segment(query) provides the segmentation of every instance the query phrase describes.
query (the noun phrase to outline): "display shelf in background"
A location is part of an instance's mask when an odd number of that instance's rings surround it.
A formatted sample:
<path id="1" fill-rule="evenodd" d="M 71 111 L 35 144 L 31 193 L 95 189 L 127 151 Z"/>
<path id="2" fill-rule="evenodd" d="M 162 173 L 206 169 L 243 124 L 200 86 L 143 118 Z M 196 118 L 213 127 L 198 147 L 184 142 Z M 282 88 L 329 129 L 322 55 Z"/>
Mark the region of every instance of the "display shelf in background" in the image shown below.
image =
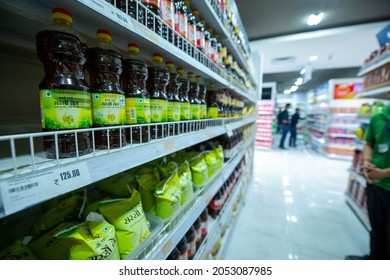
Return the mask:
<path id="1" fill-rule="evenodd" d="M 257 111 L 258 111 L 256 123 L 257 126 L 256 147 L 261 147 L 265 149 L 272 149 L 273 137 L 275 133 L 275 128 L 274 111 L 275 107 L 273 101 L 267 100 L 262 100 L 257 102 Z"/>
<path id="2" fill-rule="evenodd" d="M 362 76 L 380 67 L 386 65 L 384 64 L 390 63 L 390 54 L 388 54 L 387 57 L 386 57 L 382 59 L 379 57 L 378 56 L 378 60 L 372 61 L 369 65 L 365 66 L 364 65 L 358 73 L 357 76 Z"/>
<path id="3" fill-rule="evenodd" d="M 380 87 L 378 88 L 365 91 L 357 95 L 357 98 L 366 98 L 385 99 L 389 100 L 390 90 L 390 85 L 388 86 Z"/>

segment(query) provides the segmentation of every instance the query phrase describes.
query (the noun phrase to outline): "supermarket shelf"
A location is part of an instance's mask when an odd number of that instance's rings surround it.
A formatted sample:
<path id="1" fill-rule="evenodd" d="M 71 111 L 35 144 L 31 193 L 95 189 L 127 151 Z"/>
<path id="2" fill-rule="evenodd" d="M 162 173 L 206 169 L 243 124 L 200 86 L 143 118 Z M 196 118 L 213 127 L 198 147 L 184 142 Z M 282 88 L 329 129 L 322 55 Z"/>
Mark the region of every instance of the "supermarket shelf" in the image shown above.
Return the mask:
<path id="1" fill-rule="evenodd" d="M 326 115 L 330 112 L 326 111 L 315 111 L 311 112 L 308 112 L 308 115 Z"/>
<path id="2" fill-rule="evenodd" d="M 275 113 L 272 111 L 258 111 L 258 115 L 272 115 Z"/>
<path id="3" fill-rule="evenodd" d="M 272 141 L 273 138 L 272 137 L 268 137 L 256 136 L 256 140 L 267 140 Z"/>
<path id="4" fill-rule="evenodd" d="M 356 147 L 352 144 L 333 144 L 329 143 L 327 146 L 327 147 L 334 148 L 346 149 L 347 148 L 352 150 Z"/>
<path id="5" fill-rule="evenodd" d="M 348 118 L 352 118 L 357 116 L 357 113 L 333 113 L 330 115 L 334 118 L 341 118 L 345 117 Z"/>
<path id="6" fill-rule="evenodd" d="M 273 124 L 273 120 L 258 120 L 260 119 L 256 120 L 256 123 L 265 124 Z"/>
<path id="7" fill-rule="evenodd" d="M 327 157 L 332 159 L 347 160 L 349 161 L 353 159 L 353 156 L 335 154 L 333 153 L 328 153 L 325 151 Z"/>
<path id="8" fill-rule="evenodd" d="M 357 136 L 353 134 L 344 134 L 334 133 L 330 133 L 329 132 L 328 137 L 343 138 L 351 138 L 355 139 Z"/>
<path id="9" fill-rule="evenodd" d="M 362 187 L 366 187 L 367 183 L 366 179 L 360 174 L 355 171 L 356 170 L 350 169 L 349 168 L 349 172 L 351 173 L 351 179 L 355 180 L 355 181 L 359 182 L 359 183 Z"/>
<path id="10" fill-rule="evenodd" d="M 162 260 L 166 258 L 172 250 L 178 243 L 209 203 L 219 189 L 228 178 L 243 157 L 247 148 L 254 142 L 250 140 L 236 155 L 227 165 L 225 165 L 220 173 L 221 175 L 216 177 L 201 195 L 193 204 L 193 205 L 183 216 L 178 219 L 178 223 L 165 234 L 159 238 L 152 248 L 145 246 L 144 250 L 140 251 L 138 256 L 134 256 L 135 259 L 147 259 Z M 166 227 L 170 227 L 169 223 Z"/>
<path id="11" fill-rule="evenodd" d="M 321 145 L 324 145 L 325 143 L 325 139 L 323 137 L 319 137 L 314 135 L 312 135 L 310 136 L 312 140 L 315 139 L 313 140 Z"/>
<path id="12" fill-rule="evenodd" d="M 354 129 L 359 127 L 361 125 L 358 123 L 333 123 L 329 124 L 328 128 L 350 128 Z"/>
<path id="13" fill-rule="evenodd" d="M 374 63 L 362 68 L 358 73 L 357 75 L 360 76 L 362 76 L 384 65 L 388 63 L 390 63 L 390 55 L 389 55 L 383 59 L 379 60 L 380 61 L 374 62 Z"/>
<path id="14" fill-rule="evenodd" d="M 349 193 L 346 193 L 345 198 L 346 198 L 346 202 L 347 204 L 355 214 L 362 223 L 369 233 L 371 230 L 371 228 L 369 220 L 368 215 L 365 209 L 361 207 Z"/>
<path id="15" fill-rule="evenodd" d="M 147 53 L 160 52 L 165 57 L 166 61 L 171 60 L 177 62 L 179 66 L 189 70 L 194 70 L 195 75 L 201 75 L 206 82 L 213 80 L 218 88 L 227 87 L 254 103 L 255 102 L 254 91 L 251 95 L 246 88 L 230 77 L 223 70 L 197 50 L 195 50 L 199 57 L 199 61 L 195 59 L 177 47 L 131 17 L 104 0 L 81 0 L 71 1 L 49 0 L 40 0 L 31 2 L 27 0 L 15 1 L 10 1 L 0 0 L 3 9 L 5 9 L 16 16 L 19 21 L 20 25 L 29 26 L 36 29 L 32 31 L 34 34 L 42 28 L 50 25 L 50 17 L 52 7 L 59 6 L 69 9 L 73 14 L 75 18 L 74 23 L 75 30 L 79 31 L 84 35 L 90 38 L 95 38 L 96 30 L 103 26 L 113 34 L 113 45 L 118 49 L 126 51 L 128 42 L 134 41 L 141 45 L 143 50 Z M 28 38 L 28 43 L 22 42 L 16 38 L 10 38 L 7 36 L 7 43 L 12 42 L 22 47 L 29 46 L 31 41 L 35 40 L 35 38 Z M 15 34 L 18 34 L 16 26 Z M 48 15 L 46 17 L 39 15 Z"/>
<path id="16" fill-rule="evenodd" d="M 76 158 L 53 160 L 49 160 L 42 154 L 32 156 L 24 156 L 20 158 L 12 158 L 0 161 L 0 167 L 11 171 L 1 173 L 0 187 L 1 201 L 4 209 L 0 208 L 0 217 L 6 216 L 62 194 L 72 191 L 150 161 L 152 159 L 158 158 L 218 136 L 249 123 L 254 122 L 255 118 L 251 117 L 237 118 L 235 122 L 229 122 L 234 119 L 218 119 L 211 122 L 219 122 L 219 126 L 210 126 L 206 129 L 170 137 L 144 144 L 129 145 L 120 149 L 104 150 Z M 75 176 L 67 180 L 62 180 L 61 174 L 77 170 L 82 176 Z M 0 140 L 13 142 L 15 138 L 28 138 L 32 136 L 28 135 L 2 136 Z M 12 192 L 19 189 L 24 192 Z M 106 163 L 110 163 L 109 168 Z M 24 166 L 27 161 L 28 165 Z M 40 135 L 39 133 L 32 135 Z"/>
<path id="17" fill-rule="evenodd" d="M 388 96 L 390 92 L 390 86 L 386 86 L 384 87 L 383 87 L 371 90 L 360 92 L 362 93 L 357 94 L 356 98 L 369 98 L 384 99 L 388 99 Z"/>
<path id="18" fill-rule="evenodd" d="M 272 146 L 268 147 L 270 146 L 260 146 L 256 144 L 255 147 L 257 150 L 263 150 L 268 151 L 272 150 Z"/>
<path id="19" fill-rule="evenodd" d="M 308 129 L 317 131 L 321 133 L 325 133 L 326 131 L 326 129 L 324 128 L 320 128 L 308 125 L 307 127 Z"/>
<path id="20" fill-rule="evenodd" d="M 259 132 L 272 132 L 273 128 L 271 127 L 267 128 L 257 128 L 256 130 Z"/>
<path id="21" fill-rule="evenodd" d="M 196 6 L 199 11 L 201 16 L 205 19 L 208 25 L 212 26 L 214 31 L 219 34 L 225 45 L 232 54 L 239 64 L 243 66 L 246 70 L 250 79 L 252 83 L 255 87 L 257 83 L 251 68 L 248 64 L 248 59 L 244 57 L 244 56 L 237 46 L 233 41 L 227 31 L 224 25 L 219 18 L 219 17 L 213 7 L 210 0 L 202 0 L 198 2 Z"/>

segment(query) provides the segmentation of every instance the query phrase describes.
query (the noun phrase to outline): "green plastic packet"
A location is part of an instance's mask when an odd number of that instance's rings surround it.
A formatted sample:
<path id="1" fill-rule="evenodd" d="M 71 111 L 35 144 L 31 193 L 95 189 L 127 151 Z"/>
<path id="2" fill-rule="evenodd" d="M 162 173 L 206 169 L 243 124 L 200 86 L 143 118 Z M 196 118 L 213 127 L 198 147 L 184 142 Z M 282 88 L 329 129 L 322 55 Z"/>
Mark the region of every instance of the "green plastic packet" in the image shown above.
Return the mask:
<path id="1" fill-rule="evenodd" d="M 159 217 L 164 219 L 169 217 L 180 207 L 181 197 L 181 190 L 178 183 L 179 179 L 178 173 L 174 171 L 169 178 L 160 182 L 157 187 L 155 192 L 156 202 L 156 215 Z"/>
<path id="2" fill-rule="evenodd" d="M 149 225 L 142 207 L 140 194 L 136 190 L 132 190 L 132 197 L 125 199 L 117 199 L 101 202 L 99 207 L 100 211 L 104 216 L 107 221 L 115 226 L 121 260 L 123 259 L 135 249 L 150 233 Z"/>
<path id="3" fill-rule="evenodd" d="M 90 212 L 87 217 L 85 222 L 57 234 L 58 239 L 62 239 L 68 249 L 68 259 L 73 260 L 120 260 L 117 238 L 114 226 L 109 223 L 100 215 L 94 212 Z"/>
<path id="4" fill-rule="evenodd" d="M 192 174 L 192 178 L 194 185 L 198 185 L 198 186 L 202 185 L 206 183 L 209 177 L 208 176 L 208 169 L 207 164 L 204 158 L 203 154 L 198 154 L 198 155 L 194 157 L 189 161 Z"/>
<path id="5" fill-rule="evenodd" d="M 64 239 L 58 238 L 57 234 L 72 227 L 78 223 L 70 222 L 66 222 L 59 225 L 55 228 L 47 232 L 38 238 L 32 241 L 29 245 L 29 247 L 34 254 L 40 259 L 47 260 L 64 260 L 68 259 L 68 248 Z"/>
<path id="6" fill-rule="evenodd" d="M 155 213 L 155 207 L 156 203 L 154 194 L 156 187 L 160 181 L 160 175 L 157 167 L 153 168 L 149 167 L 142 170 L 137 174 L 136 178 L 139 185 L 139 192 L 141 196 L 142 202 L 143 207 L 146 212 L 153 214 Z"/>
<path id="7" fill-rule="evenodd" d="M 162 163 L 164 164 L 158 165 L 158 168 L 160 173 L 160 177 L 161 179 L 165 179 L 169 177 L 170 177 L 171 174 L 178 168 L 178 164 L 172 161 L 171 161 L 167 163 L 166 162 Z"/>
<path id="8" fill-rule="evenodd" d="M 131 194 L 131 189 L 136 189 L 137 187 L 137 182 L 134 176 L 127 173 L 122 172 L 122 173 L 117 174 L 101 181 L 97 183 L 99 189 L 116 198 L 126 198 L 130 196 Z"/>
<path id="9" fill-rule="evenodd" d="M 213 151 L 217 160 L 218 166 L 217 164 L 217 169 L 220 170 L 222 168 L 224 160 L 224 154 L 223 149 L 221 145 L 217 145 L 219 146 L 213 147 Z"/>
<path id="10" fill-rule="evenodd" d="M 85 198 L 85 192 L 77 192 L 70 196 L 67 196 L 63 199 L 58 201 L 58 204 L 49 210 L 44 214 L 40 218 L 33 226 L 30 231 L 32 235 L 36 235 L 42 232 L 50 229 L 58 225 L 63 222 L 74 219 L 78 218 L 80 215 L 80 209 L 82 212 L 83 204 Z"/>
<path id="11" fill-rule="evenodd" d="M 194 192 L 192 180 L 192 176 L 190 168 L 188 161 L 184 161 L 180 166 L 177 171 L 179 176 L 178 185 L 180 187 L 181 193 L 181 205 L 182 205 L 189 199 L 193 196 Z"/>
<path id="12" fill-rule="evenodd" d="M 208 177 L 210 178 L 216 173 L 218 169 L 218 164 L 216 156 L 215 158 L 215 153 L 212 151 L 205 151 L 204 153 L 203 151 L 204 158 L 206 162 L 208 170 Z"/>
<path id="13" fill-rule="evenodd" d="M 104 201 L 113 199 L 112 198 L 108 196 L 103 198 L 102 198 L 92 202 L 87 203 L 84 212 L 84 218 L 85 220 L 87 216 L 90 212 L 94 212 L 99 213 L 99 204 Z"/>
<path id="14" fill-rule="evenodd" d="M 11 245 L 0 251 L 0 259 L 3 260 L 36 260 L 37 258 L 31 250 L 29 249 L 28 244 L 33 236 L 26 236 L 25 238 L 16 240 Z"/>

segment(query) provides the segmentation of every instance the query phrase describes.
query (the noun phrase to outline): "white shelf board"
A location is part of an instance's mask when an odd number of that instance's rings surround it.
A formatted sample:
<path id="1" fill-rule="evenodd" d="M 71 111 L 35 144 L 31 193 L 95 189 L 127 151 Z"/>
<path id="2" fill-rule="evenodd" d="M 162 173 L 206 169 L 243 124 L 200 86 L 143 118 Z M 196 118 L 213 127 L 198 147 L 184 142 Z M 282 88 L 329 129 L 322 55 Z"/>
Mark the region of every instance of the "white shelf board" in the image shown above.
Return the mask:
<path id="1" fill-rule="evenodd" d="M 381 59 L 380 60 L 375 62 L 371 64 L 371 63 L 365 67 L 361 67 L 363 68 L 358 72 L 357 76 L 362 76 L 388 63 L 390 63 L 390 55 L 387 55 L 385 58 Z"/>
<path id="2" fill-rule="evenodd" d="M 349 161 L 353 159 L 353 156 L 341 155 L 332 153 L 328 153 L 325 151 L 327 157 L 332 159 L 345 160 Z"/>
<path id="3" fill-rule="evenodd" d="M 341 138 L 351 138 L 355 139 L 357 136 L 353 134 L 346 134 L 334 133 L 330 133 L 329 132 L 328 137 Z"/>
<path id="4" fill-rule="evenodd" d="M 354 198 L 348 193 L 346 193 L 345 199 L 346 197 L 346 202 L 350 207 L 355 214 L 359 219 L 367 230 L 369 233 L 371 230 L 371 226 L 369 220 L 368 215 L 365 209 L 358 205 Z"/>
<path id="5" fill-rule="evenodd" d="M 357 113 L 333 113 L 330 115 L 334 118 L 344 118 L 342 117 L 350 118 L 357 117 Z"/>
<path id="6" fill-rule="evenodd" d="M 357 94 L 357 98 L 367 98 L 386 99 L 390 99 L 388 98 L 390 91 L 390 86 L 386 86 L 384 87 L 383 87 L 371 90 L 360 92 L 362 93 Z"/>

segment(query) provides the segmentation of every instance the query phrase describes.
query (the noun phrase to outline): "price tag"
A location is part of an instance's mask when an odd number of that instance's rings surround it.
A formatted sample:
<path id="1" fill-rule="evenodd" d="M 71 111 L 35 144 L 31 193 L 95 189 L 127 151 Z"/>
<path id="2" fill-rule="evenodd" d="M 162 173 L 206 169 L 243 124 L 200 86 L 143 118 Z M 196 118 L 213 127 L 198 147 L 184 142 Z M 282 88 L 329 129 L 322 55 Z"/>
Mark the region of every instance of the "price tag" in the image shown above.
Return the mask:
<path id="1" fill-rule="evenodd" d="M 76 164 L 32 175 L 18 179 L 14 179 L 2 182 L 0 185 L 0 191 L 5 215 L 11 214 L 33 205 L 52 198 L 62 194 L 79 188 L 92 183 L 86 162 Z"/>
<path id="2" fill-rule="evenodd" d="M 129 29 L 131 29 L 132 26 L 130 16 L 106 1 L 100 0 L 77 0 L 81 3 L 82 3 L 92 9 L 109 18 L 119 24 Z"/>

